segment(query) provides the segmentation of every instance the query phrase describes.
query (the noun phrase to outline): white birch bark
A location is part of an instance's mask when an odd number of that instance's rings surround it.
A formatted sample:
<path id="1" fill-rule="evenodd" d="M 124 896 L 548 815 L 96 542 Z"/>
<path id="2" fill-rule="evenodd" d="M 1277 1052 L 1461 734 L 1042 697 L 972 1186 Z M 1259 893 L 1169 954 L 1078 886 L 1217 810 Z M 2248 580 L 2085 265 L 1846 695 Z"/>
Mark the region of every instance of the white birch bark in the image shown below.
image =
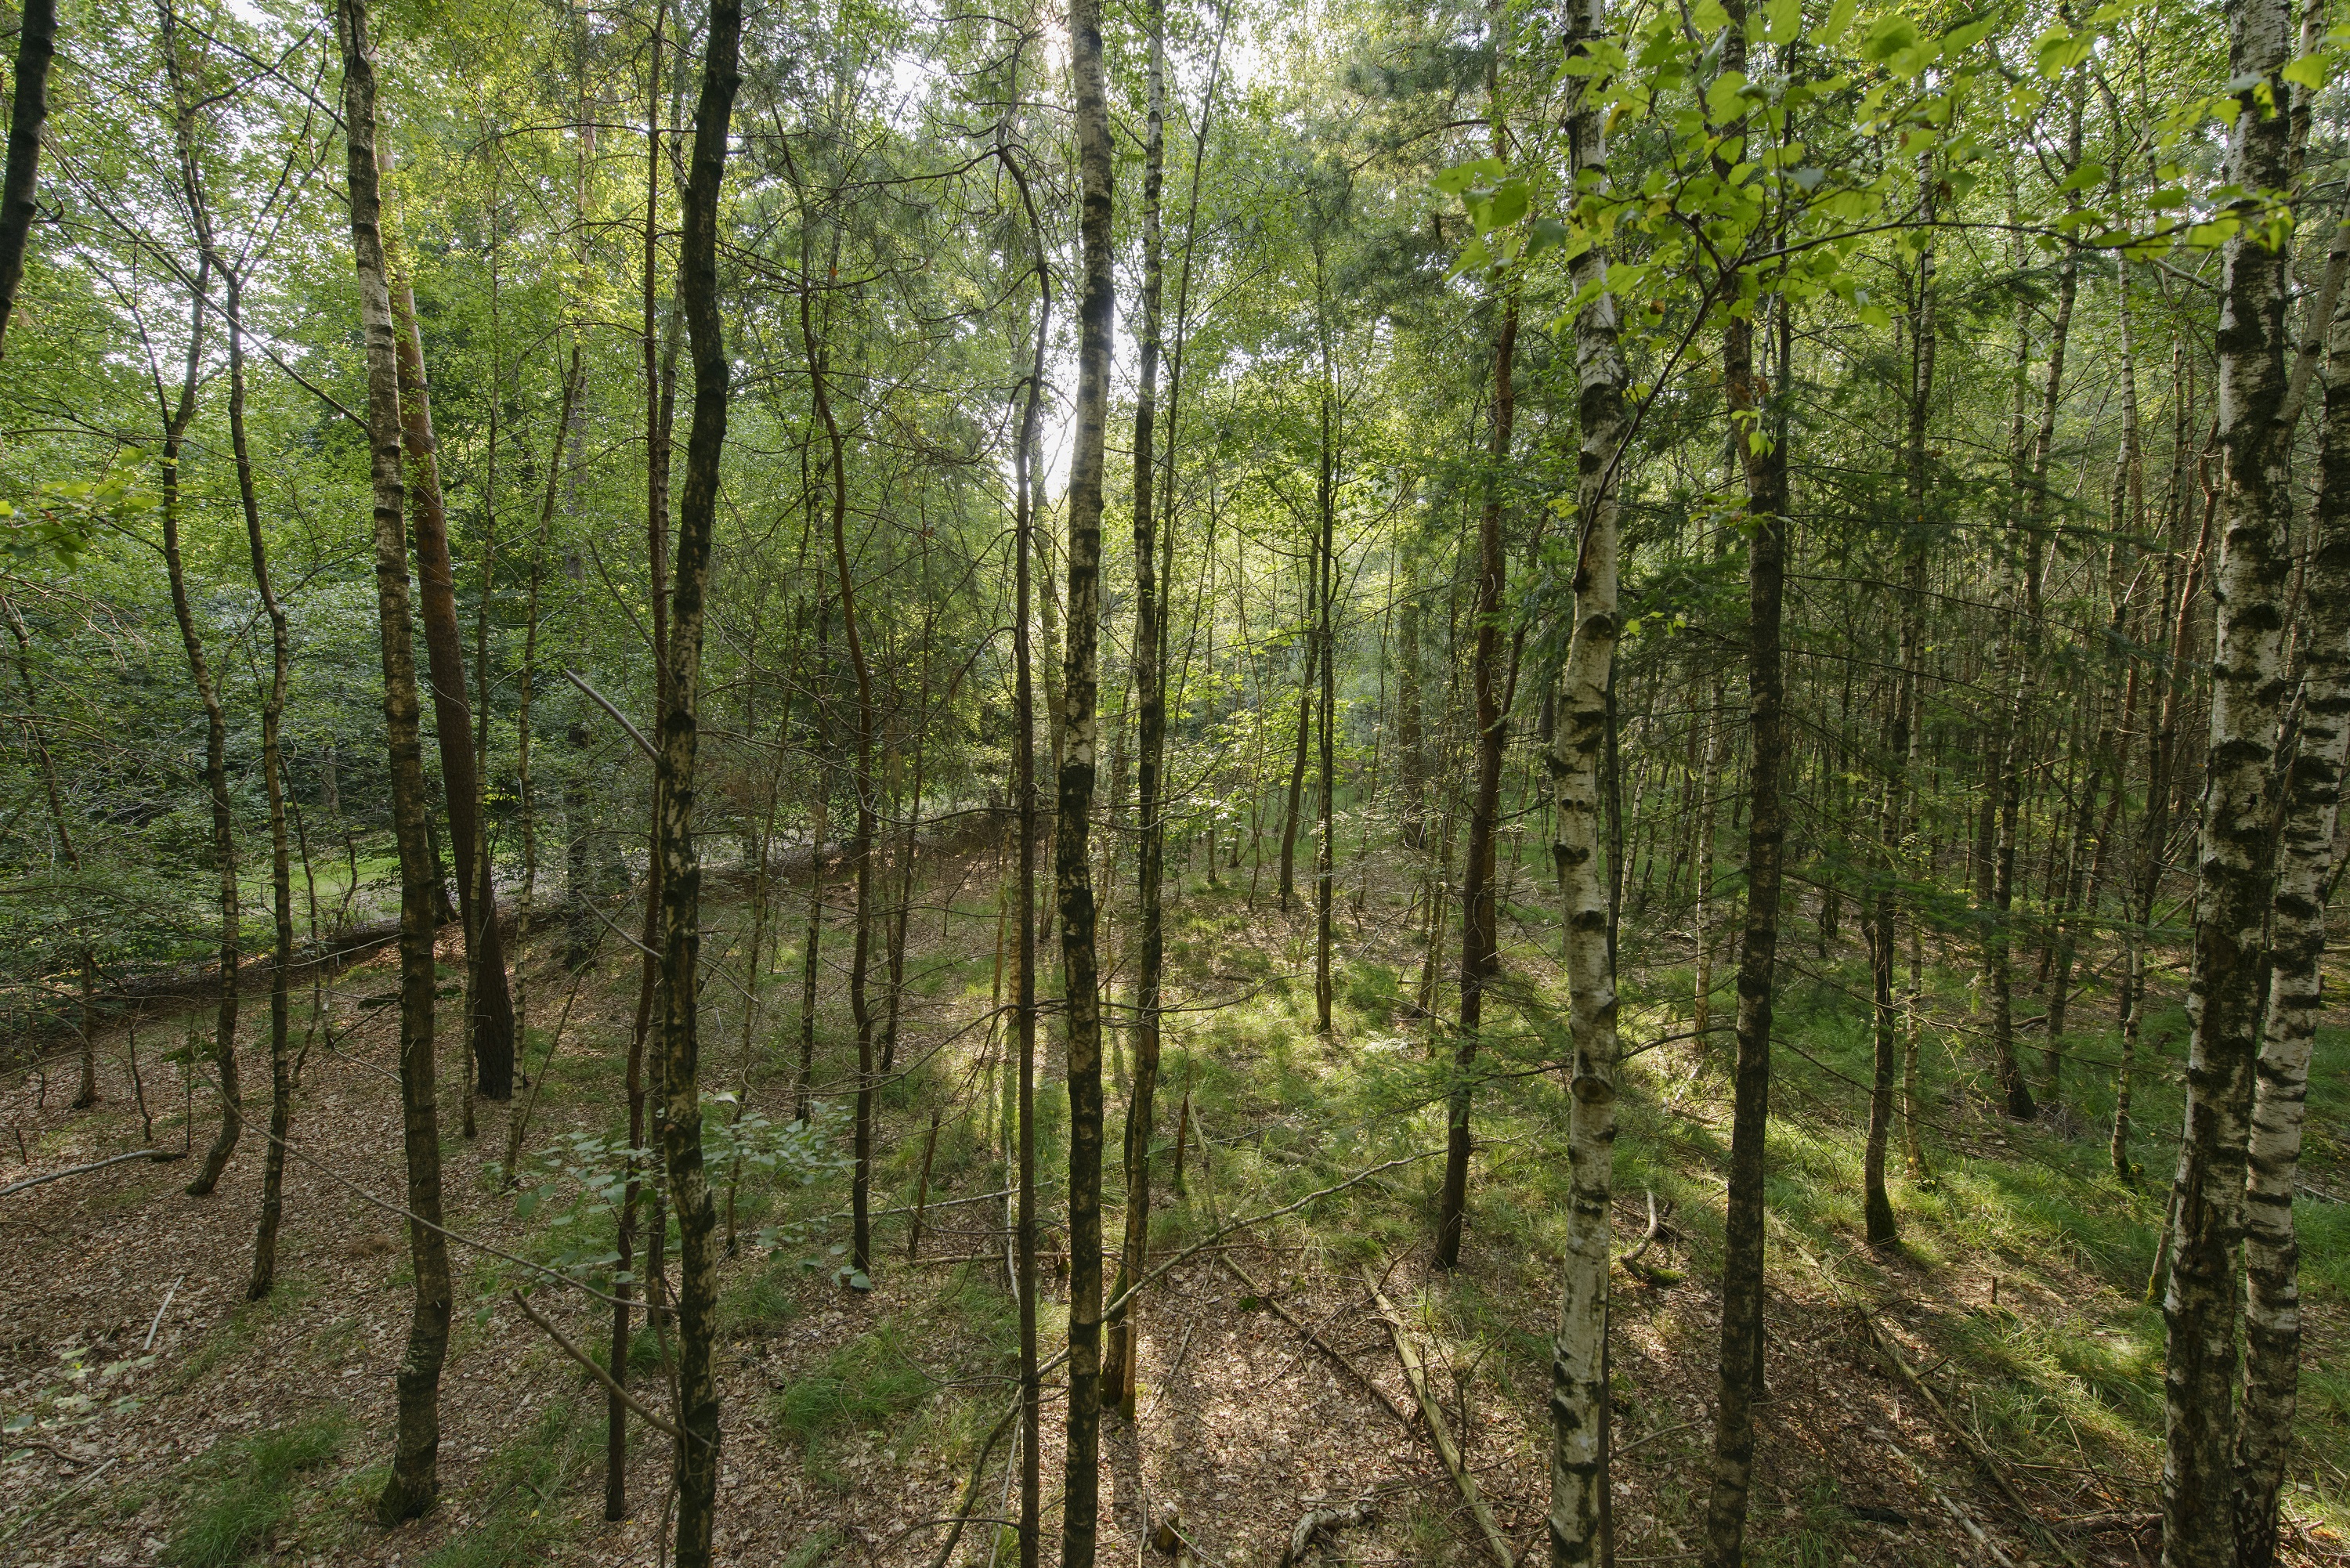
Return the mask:
<path id="1" fill-rule="evenodd" d="M 2293 1206 L 2314 1033 L 2323 1005 L 2320 966 L 2324 949 L 2324 892 L 2330 876 L 2346 742 L 2350 744 L 2350 309 L 2335 308 L 2325 329 L 2327 358 L 2317 508 L 2304 587 L 2306 647 L 2298 750 L 2292 762 L 2278 844 L 2271 929 L 2269 1001 L 2259 1051 L 2248 1149 L 2244 1221 L 2246 1321 L 2243 1403 L 2235 1436 L 2235 1524 L 2241 1568 L 2266 1568 L 2275 1561 L 2281 1490 L 2296 1407 L 2301 1328 L 2297 1278 L 2299 1251 Z M 2341 264 L 2350 254 L 2350 223 L 2337 226 L 2326 294 L 2338 298 Z"/>
<path id="2" fill-rule="evenodd" d="M 2291 507 L 2282 415 L 2287 387 L 2285 306 L 2291 248 L 2263 231 L 2263 197 L 2284 185 L 2288 161 L 2287 97 L 2279 73 L 2289 58 L 2294 31 L 2288 0 L 2230 0 L 2230 78 L 2242 83 L 2226 174 L 2244 192 L 2228 213 L 2242 226 L 2224 248 L 2219 330 L 2220 431 L 2227 459 L 2225 531 L 2213 579 L 2217 615 L 2210 699 L 2210 746 L 2199 835 L 2186 1109 L 2172 1204 L 2176 1234 L 2164 1303 L 2167 1333 L 2166 1425 L 2163 1479 L 2164 1568 L 2234 1568 L 2231 1455 L 2237 1328 L 2233 1275 L 2242 1239 L 2247 1154 L 2259 1037 L 2262 947 L 2275 843 L 2277 726 L 2286 691 L 2283 615 L 2290 567 L 2285 528 Z"/>
<path id="3" fill-rule="evenodd" d="M 1575 323 L 1581 440 L 1576 495 L 1580 545 L 1574 583 L 1575 622 L 1563 674 L 1557 736 L 1546 759 L 1556 805 L 1555 867 L 1563 899 L 1573 1048 L 1569 1151 L 1571 1183 L 1562 1303 L 1552 1360 L 1550 1552 L 1555 1565 L 1603 1562 L 1608 1514 L 1608 1293 L 1612 1263 L 1612 1168 L 1619 1042 L 1602 835 L 1602 761 L 1606 752 L 1609 673 L 1619 635 L 1617 491 L 1625 422 L 1626 366 L 1618 347 L 1616 300 L 1603 290 L 1584 305 Z M 1595 77 L 1574 77 L 1567 119 L 1575 190 L 1596 194 L 1607 185 L 1606 151 Z M 1568 57 L 1587 58 L 1607 25 L 1606 0 L 1573 0 Z M 1605 278 L 1607 253 L 1595 245 L 1574 259 L 1571 275 L 1578 292 Z"/>

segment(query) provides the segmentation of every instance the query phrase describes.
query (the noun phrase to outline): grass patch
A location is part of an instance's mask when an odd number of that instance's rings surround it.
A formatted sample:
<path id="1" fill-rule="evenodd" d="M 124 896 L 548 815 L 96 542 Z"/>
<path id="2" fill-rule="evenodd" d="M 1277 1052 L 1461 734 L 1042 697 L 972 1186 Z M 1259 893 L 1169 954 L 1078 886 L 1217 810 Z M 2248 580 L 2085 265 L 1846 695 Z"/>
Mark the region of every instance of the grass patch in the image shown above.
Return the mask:
<path id="1" fill-rule="evenodd" d="M 203 1460 L 208 1472 L 197 1484 L 188 1521 L 168 1549 L 165 1560 L 176 1568 L 232 1568 L 273 1543 L 276 1530 L 296 1505 L 301 1474 L 329 1463 L 337 1455 L 348 1424 L 339 1412 L 328 1412 L 270 1430 L 234 1446 L 224 1457 Z"/>
<path id="2" fill-rule="evenodd" d="M 525 1568 L 544 1559 L 567 1532 L 567 1514 L 556 1503 L 561 1491 L 582 1474 L 601 1436 L 601 1427 L 582 1418 L 576 1405 L 567 1400 L 548 1407 L 523 1437 L 501 1449 L 485 1469 L 491 1501 L 483 1520 L 423 1559 L 423 1568 Z"/>

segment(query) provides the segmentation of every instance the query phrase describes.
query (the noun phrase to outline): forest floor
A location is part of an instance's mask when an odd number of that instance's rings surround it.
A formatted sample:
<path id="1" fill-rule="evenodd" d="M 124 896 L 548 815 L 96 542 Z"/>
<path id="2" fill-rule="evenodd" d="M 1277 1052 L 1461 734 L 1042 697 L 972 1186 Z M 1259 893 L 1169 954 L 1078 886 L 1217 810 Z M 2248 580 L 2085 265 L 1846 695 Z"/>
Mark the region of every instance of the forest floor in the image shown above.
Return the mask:
<path id="1" fill-rule="evenodd" d="M 334 1044 L 313 1047 L 298 1096 L 276 1293 L 244 1300 L 263 1156 L 257 1121 L 213 1197 L 185 1196 L 192 1164 L 129 1162 L 16 1192 L 0 1205 L 0 1563 L 657 1564 L 666 1444 L 633 1425 L 628 1522 L 603 1522 L 603 1395 L 512 1303 L 519 1285 L 579 1345 L 608 1340 L 608 1311 L 544 1271 L 595 1281 L 612 1220 L 594 1192 L 626 1111 L 620 1085 L 639 971 L 610 941 L 580 978 L 539 1090 L 519 1196 L 496 1181 L 509 1108 L 482 1104 L 472 1140 L 442 1096 L 457 1317 L 442 1389 L 441 1506 L 393 1532 L 373 1525 L 410 1309 L 395 1054 L 390 950 L 337 977 Z M 2145 1181 L 2126 1188 L 2107 1168 L 2111 993 L 2095 981 L 2078 1002 L 2060 1109 L 2024 1127 L 1994 1115 L 1959 951 L 1930 971 L 1925 1179 L 1895 1182 L 1904 1248 L 1880 1260 L 1859 1243 L 1866 976 L 1847 932 L 1813 947 L 1810 900 L 1790 912 L 1774 1081 L 1767 1376 L 1749 1538 L 1755 1564 L 2150 1563 L 2161 1408 L 2161 1319 L 2144 1301 L 2178 1115 L 2184 1023 L 2172 971 L 2138 1096 Z M 1334 1564 L 1478 1563 L 1494 1560 L 1430 1443 L 1366 1273 L 1396 1306 L 1512 1552 L 1544 1556 L 1548 1357 L 1565 1180 L 1555 921 L 1528 873 L 1514 872 L 1462 1268 L 1447 1277 L 1427 1264 L 1439 1164 L 1420 1158 L 1193 1252 L 1145 1297 L 1139 1423 L 1105 1423 L 1104 1554 L 1152 1564 L 1142 1524 L 1174 1514 L 1187 1556 L 1211 1568 L 1273 1567 L 1306 1511 L 1367 1498 L 1370 1516 L 1312 1549 Z M 995 867 L 986 856 L 927 864 L 909 953 L 899 1077 L 883 1096 L 872 1290 L 839 1283 L 847 1197 L 845 1100 L 795 1138 L 789 1121 L 806 889 L 778 890 L 776 945 L 750 1032 L 739 985 L 713 981 L 703 1063 L 712 1086 L 748 1068 L 754 1161 L 733 1204 L 739 1247 L 723 1268 L 721 1560 L 742 1564 L 933 1563 L 978 1465 L 977 1499 L 952 1560 L 974 1568 L 1008 1563 L 1009 1444 L 981 1453 L 1009 1404 L 1016 1329 L 1004 1264 Z M 1442 1075 L 1407 995 L 1427 946 L 1399 861 L 1343 872 L 1336 1034 L 1313 1031 L 1310 919 L 1279 914 L 1244 866 L 1211 889 L 1194 865 L 1169 906 L 1169 1036 L 1159 1102 L 1154 1255 L 1442 1144 Z M 1636 1046 L 1617 1154 L 1619 1251 L 1660 1214 L 1656 1241 L 1615 1284 L 1618 1563 L 1692 1559 L 1708 1484 L 1727 1104 L 1726 1044 L 1690 1045 L 1688 932 L 1649 929 L 1634 915 L 1626 933 L 1625 1023 Z M 2350 1052 L 2333 1026 L 2321 1034 L 2301 1214 L 2307 1343 L 2285 1551 L 2293 1563 L 2350 1563 Z M 10 1085 L 25 1177 L 141 1147 L 140 1119 L 120 1032 L 101 1042 L 103 1104 L 73 1114 L 69 1058 Z M 845 888 L 825 933 L 818 1085 L 837 1091 L 847 1066 Z M 1066 1103 L 1049 1052 L 1037 1093 L 1044 1251 L 1063 1247 Z M 187 1142 L 181 1070 L 156 1058 L 208 1011 L 146 1024 L 142 1075 L 159 1147 Z M 571 982 L 546 939 L 525 951 L 535 1071 Z M 739 977 L 751 917 L 730 881 L 704 958 Z M 247 999 L 241 1041 L 247 1107 L 267 1099 L 266 998 Z M 1049 1389 L 1044 1457 L 1047 1560 L 1058 1557 L 1060 1412 Z M 905 1258 L 932 1111 L 941 1112 L 919 1261 Z M 639 1392 L 660 1388 L 663 1336 L 640 1331 L 629 1357 Z M 1888 1369 L 1871 1320 L 1937 1394 L 1930 1403 Z M 1063 1338 L 1063 1281 L 1048 1262 L 1041 1341 Z M 1185 1196 L 1170 1191 L 1176 1122 L 1190 1095 Z M 1961 1428 L 1994 1455 L 2032 1518 L 1965 1451 Z M 199 1086 L 192 1138 L 200 1152 L 213 1119 Z M 1127 1084 L 1123 1046 L 1112 1061 L 1114 1125 Z"/>

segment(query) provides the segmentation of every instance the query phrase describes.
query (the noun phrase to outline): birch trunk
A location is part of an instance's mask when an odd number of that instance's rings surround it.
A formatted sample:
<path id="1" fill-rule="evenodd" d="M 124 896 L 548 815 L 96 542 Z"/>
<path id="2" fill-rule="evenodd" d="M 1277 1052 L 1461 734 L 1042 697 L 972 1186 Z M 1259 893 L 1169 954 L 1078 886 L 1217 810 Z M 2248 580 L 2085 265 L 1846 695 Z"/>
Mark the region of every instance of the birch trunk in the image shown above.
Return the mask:
<path id="1" fill-rule="evenodd" d="M 2271 929 L 2267 1012 L 2261 1041 L 2249 1140 L 2243 1242 L 2247 1289 L 2243 1406 L 2235 1433 L 2235 1522 L 2239 1568 L 2270 1568 L 2277 1555 L 2280 1495 L 2292 1444 L 2302 1340 L 2297 1274 L 2299 1250 L 2293 1207 L 2315 1026 L 2323 1012 L 2321 963 L 2325 949 L 2324 912 L 2350 719 L 2350 308 L 2338 304 L 2328 327 L 2328 358 L 2314 545 L 2305 567 L 2306 660 L 2302 682 L 2299 748 L 2291 763 L 2278 844 Z M 2337 227 L 2335 253 L 2350 252 L 2350 223 Z"/>
<path id="2" fill-rule="evenodd" d="M 2280 73 L 2293 47 L 2292 13 L 2285 0 L 2232 0 L 2228 8 L 2231 79 L 2243 82 L 2225 174 L 2243 192 L 2231 212 L 2245 226 L 2223 249 L 2219 349 L 2220 433 L 2226 453 L 2226 519 L 2213 583 L 2217 611 L 2189 1009 L 2190 1030 L 2186 1109 L 2173 1196 L 2174 1240 L 2164 1307 L 2167 1334 L 2166 1426 L 2162 1489 L 2164 1568 L 2229 1568 L 2236 1560 L 2230 1455 L 2238 1326 L 2234 1273 L 2243 1238 L 2247 1168 L 2263 976 L 2261 959 L 2275 844 L 2278 726 L 2285 694 L 2282 610 L 2292 566 L 2285 536 L 2292 504 L 2281 411 L 2286 388 L 2288 245 L 2262 244 L 2261 199 L 2285 183 L 2287 120 L 2263 105 L 2287 101 Z"/>
<path id="3" fill-rule="evenodd" d="M 1602 770 L 1607 748 L 1610 676 L 1619 631 L 1617 491 L 1626 412 L 1627 366 L 1618 348 L 1616 299 L 1602 290 L 1577 315 L 1575 325 L 1580 441 L 1576 490 L 1579 549 L 1575 579 L 1575 625 L 1561 677 L 1555 742 L 1545 757 L 1556 814 L 1553 856 L 1562 899 L 1573 1052 L 1569 1137 L 1570 1196 L 1561 1310 L 1552 1354 L 1549 1537 L 1555 1565 L 1598 1563 L 1611 1556 L 1609 1466 L 1611 1419 L 1607 1347 L 1617 1079 L 1620 1055 L 1603 823 Z M 1599 78 L 1573 76 L 1566 121 L 1575 188 L 1596 202 L 1607 199 L 1607 168 Z M 1589 58 L 1607 32 L 1607 0 L 1577 0 L 1569 16 L 1568 58 Z M 1604 280 L 1609 254 L 1596 244 L 1575 258 L 1571 277 L 1578 292 Z"/>

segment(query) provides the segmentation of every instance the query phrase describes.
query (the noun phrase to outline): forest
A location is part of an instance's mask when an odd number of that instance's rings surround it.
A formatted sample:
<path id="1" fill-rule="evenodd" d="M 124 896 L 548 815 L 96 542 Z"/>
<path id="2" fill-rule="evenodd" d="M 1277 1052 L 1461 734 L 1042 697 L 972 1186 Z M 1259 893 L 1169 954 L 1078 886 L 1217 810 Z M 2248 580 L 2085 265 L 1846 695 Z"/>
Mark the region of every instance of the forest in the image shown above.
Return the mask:
<path id="1" fill-rule="evenodd" d="M 2300 0 L 1010 0 L 1002 14 L 886 0 L 0 0 L 8 133 L 0 207 L 0 1563 L 1252 1568 L 1627 1564 L 2251 1568 L 2350 1563 L 2350 1026 L 2338 1009 L 2350 605 L 2350 11 Z"/>

